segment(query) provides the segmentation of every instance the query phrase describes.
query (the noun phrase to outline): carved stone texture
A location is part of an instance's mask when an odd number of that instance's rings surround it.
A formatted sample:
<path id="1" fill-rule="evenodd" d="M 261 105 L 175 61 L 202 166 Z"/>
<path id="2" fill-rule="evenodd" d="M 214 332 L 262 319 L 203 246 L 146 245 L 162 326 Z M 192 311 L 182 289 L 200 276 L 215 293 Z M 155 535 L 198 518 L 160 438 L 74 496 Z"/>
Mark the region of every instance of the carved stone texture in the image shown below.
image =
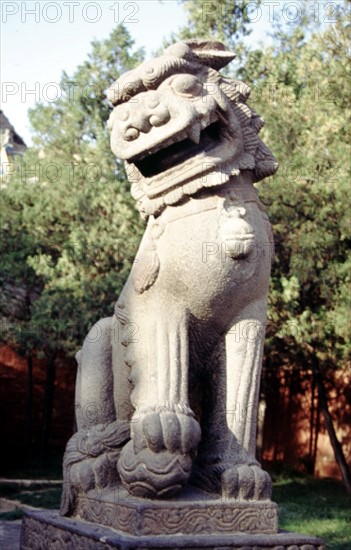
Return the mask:
<path id="1" fill-rule="evenodd" d="M 26 512 L 23 519 L 20 550 L 91 550 L 104 550 L 117 549 L 121 550 L 162 549 L 175 550 L 179 548 L 186 550 L 227 550 L 231 549 L 240 550 L 325 550 L 323 543 L 319 538 L 286 532 L 272 535 L 239 534 L 227 535 L 188 535 L 166 536 L 129 536 L 108 528 L 102 528 L 86 521 L 74 520 L 62 517 L 56 512 L 36 511 L 38 512 Z"/>
<path id="2" fill-rule="evenodd" d="M 76 403 L 78 432 L 68 444 L 64 461 L 65 488 L 62 503 L 62 514 L 75 515 L 77 498 L 96 488 L 115 487 L 120 481 L 133 496 L 162 499 L 173 497 L 189 482 L 207 491 L 240 501 L 270 501 L 271 479 L 255 459 L 255 446 L 260 373 L 266 318 L 266 304 L 272 254 L 272 239 L 270 226 L 253 184 L 276 171 L 278 164 L 258 135 L 264 121 L 246 104 L 251 90 L 242 82 L 222 76 L 219 72 L 234 56 L 223 44 L 214 41 L 193 40 L 173 44 L 160 56 L 145 62 L 123 76 L 111 86 L 108 95 L 114 107 L 109 120 L 112 151 L 125 162 L 132 192 L 142 216 L 149 221 L 129 277 L 116 304 L 113 317 L 100 320 L 91 330 L 77 356 L 78 364 Z"/>
<path id="3" fill-rule="evenodd" d="M 143 499 L 132 497 L 121 488 L 115 491 L 91 491 L 87 496 L 79 495 L 77 500 L 76 517 L 95 523 L 112 527 L 122 532 L 134 535 L 161 535 L 234 533 L 262 533 L 271 534 L 277 532 L 277 508 L 275 504 L 269 501 L 252 502 L 236 501 L 232 499 L 220 499 L 195 489 L 183 491 L 178 497 L 168 501 L 147 501 Z"/>

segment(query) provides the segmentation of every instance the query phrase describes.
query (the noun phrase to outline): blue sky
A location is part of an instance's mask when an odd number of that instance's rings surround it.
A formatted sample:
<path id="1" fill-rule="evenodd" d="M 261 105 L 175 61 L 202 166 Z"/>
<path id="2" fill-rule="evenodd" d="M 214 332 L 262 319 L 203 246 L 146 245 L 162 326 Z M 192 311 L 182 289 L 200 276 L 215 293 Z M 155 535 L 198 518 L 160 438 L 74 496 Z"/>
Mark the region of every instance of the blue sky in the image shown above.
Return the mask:
<path id="1" fill-rule="evenodd" d="M 80 62 L 85 61 L 92 39 L 105 39 L 118 22 L 124 22 L 136 42 L 137 47 L 144 46 L 148 54 L 157 49 L 165 36 L 186 22 L 182 7 L 174 0 L 161 3 L 157 0 L 131 1 L 60 1 L 54 2 L 14 1 L 1 3 L 1 25 L 2 29 L 1 50 L 2 109 L 21 136 L 30 144 L 30 131 L 27 110 L 44 97 L 55 97 L 55 87 L 44 87 L 50 82 L 58 83 L 63 70 L 72 73 Z M 29 92 L 36 89 L 36 93 Z"/>
<path id="2" fill-rule="evenodd" d="M 54 99 L 62 71 L 72 74 L 78 64 L 85 61 L 92 39 L 105 39 L 118 22 L 123 22 L 135 40 L 137 47 L 145 47 L 148 56 L 162 44 L 162 39 L 186 24 L 186 17 L 183 6 L 175 0 L 151 0 L 121 1 L 107 0 L 94 1 L 86 0 L 32 1 L 2 0 L 1 5 L 1 59 L 2 109 L 21 136 L 30 144 L 30 132 L 27 110 L 44 98 Z M 296 6 L 301 0 L 295 2 L 264 0 L 260 12 L 252 12 L 252 33 L 248 40 L 253 44 L 268 40 L 268 34 L 271 29 L 272 7 L 280 12 L 288 23 L 289 17 L 293 24 L 298 24 L 298 12 Z M 321 20 L 325 15 L 322 9 L 331 2 L 320 1 L 318 16 Z M 290 5 L 290 11 L 283 11 L 286 3 Z M 56 88 L 47 86 L 50 82 L 56 83 Z M 204 5 L 209 7 L 211 3 L 202 1 Z M 311 8 L 319 4 L 311 1 Z M 225 17 L 225 13 L 218 13 L 218 17 Z"/>

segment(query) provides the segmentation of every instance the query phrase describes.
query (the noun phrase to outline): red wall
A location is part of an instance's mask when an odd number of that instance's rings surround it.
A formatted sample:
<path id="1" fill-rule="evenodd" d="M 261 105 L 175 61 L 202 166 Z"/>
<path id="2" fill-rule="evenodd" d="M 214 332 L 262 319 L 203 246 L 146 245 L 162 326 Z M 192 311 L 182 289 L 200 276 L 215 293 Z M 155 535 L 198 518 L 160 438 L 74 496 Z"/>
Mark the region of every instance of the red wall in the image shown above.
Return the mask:
<path id="1" fill-rule="evenodd" d="M 266 407 L 263 428 L 263 439 L 262 458 L 265 465 L 288 464 L 301 471 L 308 471 L 310 436 L 312 392 L 312 373 L 286 368 L 267 373 L 264 379 L 263 386 Z M 0 433 L 1 441 L 6 443 L 2 448 L 3 459 L 8 462 L 26 451 L 28 389 L 27 362 L 7 346 L 2 346 L 0 350 Z M 49 443 L 59 453 L 63 453 L 67 441 L 73 432 L 74 420 L 74 389 L 76 373 L 76 360 L 59 357 L 57 361 L 54 404 L 51 435 Z M 351 367 L 345 372 L 336 372 L 332 387 L 328 386 L 329 403 L 338 437 L 342 444 L 345 455 L 350 463 L 351 455 Z M 36 358 L 33 363 L 33 438 L 34 446 L 39 447 L 44 397 L 46 360 Z M 323 418 L 319 416 L 320 424 L 317 442 L 315 474 L 319 476 L 340 477 L 325 428 Z M 314 392 L 315 411 L 313 423 L 316 424 L 317 414 L 317 391 Z"/>
<path id="2" fill-rule="evenodd" d="M 7 444 L 2 446 L 2 458 L 5 463 L 18 458 L 25 453 L 27 446 L 28 374 L 27 360 L 17 354 L 7 346 L 1 346 L 0 351 L 0 439 Z M 76 373 L 76 361 L 58 357 L 57 362 L 51 436 L 48 443 L 59 452 L 63 452 L 66 443 L 73 431 L 74 419 L 74 388 Z M 42 422 L 46 369 L 46 360 L 35 358 L 33 362 L 33 444 L 37 451 L 40 443 L 40 430 Z"/>
<path id="3" fill-rule="evenodd" d="M 317 388 L 313 388 L 312 373 L 291 368 L 284 368 L 268 374 L 265 378 L 265 390 L 266 412 L 264 424 L 263 443 L 263 459 L 266 464 L 288 464 L 298 470 L 308 472 L 310 463 L 311 422 L 313 426 L 312 443 L 312 453 L 315 446 L 315 475 L 321 477 L 340 477 L 322 415 L 318 413 L 318 396 Z M 342 370 L 338 370 L 333 374 L 332 383 L 326 383 L 329 407 L 333 420 L 333 424 L 347 460 L 351 465 L 351 367 Z M 312 400 L 314 404 L 313 423 L 311 414 L 312 410 Z M 319 426 L 317 439 L 316 440 L 316 425 Z"/>

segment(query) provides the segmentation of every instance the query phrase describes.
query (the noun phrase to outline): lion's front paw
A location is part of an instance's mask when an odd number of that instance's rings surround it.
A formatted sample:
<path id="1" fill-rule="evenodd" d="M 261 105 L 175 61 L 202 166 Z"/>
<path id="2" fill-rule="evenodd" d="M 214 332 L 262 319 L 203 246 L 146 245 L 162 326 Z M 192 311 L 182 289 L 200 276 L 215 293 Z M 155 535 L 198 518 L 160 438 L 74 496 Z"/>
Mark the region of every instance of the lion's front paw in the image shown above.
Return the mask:
<path id="1" fill-rule="evenodd" d="M 256 465 L 239 464 L 224 471 L 222 475 L 222 495 L 226 498 L 234 498 L 240 500 L 263 500 L 270 499 L 272 490 L 272 483 L 269 474 Z"/>
<path id="2" fill-rule="evenodd" d="M 199 425 L 192 415 L 172 411 L 164 410 L 160 412 L 151 411 L 136 418 L 132 424 L 132 438 L 136 450 L 140 450 L 146 447 L 155 453 L 167 450 L 173 453 L 178 452 L 184 454 L 192 454 L 195 452 L 201 437 L 201 430 Z"/>
<path id="3" fill-rule="evenodd" d="M 150 411 L 138 416 L 132 424 L 132 439 L 122 451 L 118 464 L 118 471 L 122 481 L 130 493 L 136 496 L 155 498 L 160 498 L 176 494 L 187 481 L 190 475 L 193 457 L 200 439 L 201 430 L 196 420 L 190 414 L 164 410 L 160 412 Z"/>

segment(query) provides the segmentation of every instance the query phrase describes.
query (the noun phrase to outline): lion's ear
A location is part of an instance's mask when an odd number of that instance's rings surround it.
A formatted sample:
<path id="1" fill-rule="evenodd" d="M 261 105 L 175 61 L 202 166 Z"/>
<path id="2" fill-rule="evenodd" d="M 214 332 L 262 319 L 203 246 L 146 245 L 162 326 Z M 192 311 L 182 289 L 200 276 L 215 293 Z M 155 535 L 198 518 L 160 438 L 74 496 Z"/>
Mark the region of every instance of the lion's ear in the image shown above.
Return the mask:
<path id="1" fill-rule="evenodd" d="M 184 41 L 195 55 L 196 55 L 200 58 L 202 62 L 214 69 L 219 70 L 225 66 L 236 57 L 236 54 L 227 49 L 221 42 L 217 41 L 202 39 L 195 39 Z"/>

